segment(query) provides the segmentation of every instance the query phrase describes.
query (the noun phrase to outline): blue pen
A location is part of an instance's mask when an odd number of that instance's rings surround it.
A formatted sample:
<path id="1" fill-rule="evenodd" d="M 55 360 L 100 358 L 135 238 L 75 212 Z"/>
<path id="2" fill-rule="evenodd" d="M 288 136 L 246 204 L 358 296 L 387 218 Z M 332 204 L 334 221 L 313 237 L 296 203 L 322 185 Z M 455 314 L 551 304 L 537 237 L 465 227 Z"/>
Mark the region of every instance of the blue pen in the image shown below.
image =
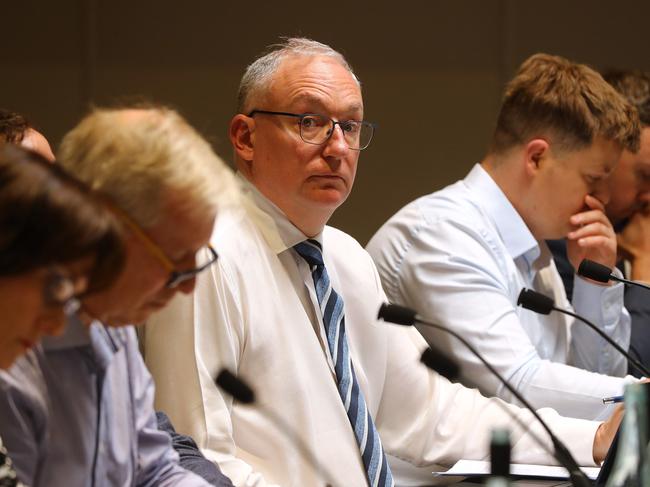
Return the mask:
<path id="1" fill-rule="evenodd" d="M 603 404 L 610 404 L 623 402 L 624 398 L 624 396 L 612 396 L 614 397 L 610 397 L 604 398 L 602 400 Z"/>

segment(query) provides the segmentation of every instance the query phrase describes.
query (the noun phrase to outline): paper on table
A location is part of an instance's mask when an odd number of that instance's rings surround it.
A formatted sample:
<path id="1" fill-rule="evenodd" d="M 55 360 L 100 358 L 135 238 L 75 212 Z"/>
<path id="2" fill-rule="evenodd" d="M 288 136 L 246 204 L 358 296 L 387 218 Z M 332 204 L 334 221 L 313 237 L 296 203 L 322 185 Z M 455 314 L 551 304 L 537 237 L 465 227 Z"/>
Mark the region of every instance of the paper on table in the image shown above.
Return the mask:
<path id="1" fill-rule="evenodd" d="M 568 473 L 564 467 L 556 466 L 533 465 L 527 464 L 511 464 L 511 475 L 518 476 L 559 479 L 569 478 Z M 490 461 L 460 460 L 446 472 L 433 472 L 433 476 L 461 476 L 466 477 L 473 476 L 488 475 L 490 472 Z M 580 467 L 590 480 L 595 480 L 601 468 L 596 467 Z"/>

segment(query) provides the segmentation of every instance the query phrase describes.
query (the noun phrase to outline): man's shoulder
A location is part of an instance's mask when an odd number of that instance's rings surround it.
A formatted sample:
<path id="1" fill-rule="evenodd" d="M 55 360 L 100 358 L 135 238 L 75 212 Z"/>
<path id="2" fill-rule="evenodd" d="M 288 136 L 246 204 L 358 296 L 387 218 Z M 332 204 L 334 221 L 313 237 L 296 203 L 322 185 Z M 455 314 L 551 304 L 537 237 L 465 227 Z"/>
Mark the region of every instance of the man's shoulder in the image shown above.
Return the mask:
<path id="1" fill-rule="evenodd" d="M 231 207 L 227 208 L 218 214 L 211 239 L 212 242 L 228 246 L 238 245 L 236 244 L 241 241 L 240 235 L 245 234 L 258 234 L 260 231 L 246 207 L 241 206 L 237 207 Z"/>
<path id="2" fill-rule="evenodd" d="M 323 238 L 325 246 L 329 249 L 335 249 L 338 251 L 342 251 L 346 250 L 353 252 L 365 253 L 364 249 L 356 239 L 347 233 L 335 227 L 334 227 L 328 225 L 323 228 Z"/>
<path id="3" fill-rule="evenodd" d="M 482 202 L 467 186 L 461 179 L 454 184 L 420 197 L 404 207 L 402 211 L 417 214 L 424 224 L 430 224 L 442 221 L 452 221 L 474 225 L 478 222 L 482 221 L 484 213 Z"/>
<path id="4" fill-rule="evenodd" d="M 390 250 L 400 253 L 404 253 L 419 241 L 435 237 L 436 245 L 441 245 L 447 242 L 454 245 L 458 238 L 480 241 L 491 240 L 496 231 L 491 225 L 480 200 L 476 198 L 461 180 L 449 186 L 421 197 L 409 203 L 387 220 L 372 238 L 367 247 L 373 257 L 378 258 Z"/>
<path id="5" fill-rule="evenodd" d="M 371 256 L 361 245 L 356 239 L 343 231 L 326 225 L 323 232 L 323 242 L 325 250 L 326 265 L 330 271 L 334 271 L 342 280 L 341 285 L 345 285 L 342 283 L 352 283 L 368 285 L 375 288 L 379 281 L 375 264 Z"/>
<path id="6" fill-rule="evenodd" d="M 45 357 L 39 346 L 17 359 L 9 369 L 0 371 L 0 411 L 7 407 L 15 412 L 30 415 L 33 420 L 46 416 L 49 409 L 48 388 L 43 373 L 41 360 Z"/>
<path id="7" fill-rule="evenodd" d="M 45 394 L 46 388 L 40 361 L 45 357 L 40 347 L 34 349 L 29 351 L 15 361 L 10 368 L 4 370 L 0 370 L 0 389 L 3 393 L 11 389 L 22 391 L 26 393 L 41 394 Z"/>

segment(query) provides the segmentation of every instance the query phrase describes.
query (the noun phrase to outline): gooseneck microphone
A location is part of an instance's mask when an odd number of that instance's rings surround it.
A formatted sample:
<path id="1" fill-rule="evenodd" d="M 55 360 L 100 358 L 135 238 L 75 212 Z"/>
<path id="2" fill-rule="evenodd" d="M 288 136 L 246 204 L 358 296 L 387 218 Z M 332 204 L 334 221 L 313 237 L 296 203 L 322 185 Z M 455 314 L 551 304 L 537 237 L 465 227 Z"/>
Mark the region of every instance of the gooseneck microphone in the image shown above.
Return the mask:
<path id="1" fill-rule="evenodd" d="M 459 377 L 460 371 L 460 367 L 457 362 L 449 357 L 445 354 L 434 347 L 431 346 L 424 350 L 421 356 L 420 361 L 428 368 L 435 371 L 444 377 L 451 381 L 455 381 Z"/>
<path id="2" fill-rule="evenodd" d="M 548 315 L 552 311 L 556 311 L 571 316 L 584 323 L 596 332 L 647 377 L 650 377 L 650 372 L 639 361 L 635 359 L 626 351 L 593 323 L 585 318 L 569 310 L 557 307 L 551 298 L 530 289 L 523 288 L 518 297 L 517 304 L 526 309 L 542 314 Z"/>
<path id="3" fill-rule="evenodd" d="M 611 280 L 643 288 L 643 289 L 650 290 L 650 285 L 638 281 L 630 280 L 616 276 L 612 271 L 612 269 L 606 266 L 588 259 L 583 259 L 580 264 L 577 272 L 580 276 L 588 278 L 601 283 L 607 283 Z"/>
<path id="4" fill-rule="evenodd" d="M 333 478 L 325 467 L 321 464 L 302 439 L 295 429 L 280 416 L 271 410 L 260 406 L 260 408 L 266 416 L 268 416 L 278 429 L 284 434 L 297 446 L 300 453 L 310 466 L 312 466 L 320 477 L 326 480 L 325 487 L 331 487 L 334 485 L 328 480 Z M 223 368 L 216 377 L 215 382 L 223 391 L 232 396 L 236 400 L 245 404 L 253 404 L 255 401 L 255 395 L 253 390 L 241 379 L 236 376 L 226 368 Z"/>
<path id="5" fill-rule="evenodd" d="M 412 326 L 416 323 L 448 333 L 458 340 L 485 365 L 485 366 L 523 406 L 531 412 L 535 418 L 542 426 L 549 436 L 554 448 L 554 456 L 568 471 L 573 485 L 580 487 L 591 487 L 591 483 L 582 471 L 565 445 L 559 440 L 539 414 L 521 394 L 507 381 L 501 375 L 466 339 L 456 332 L 448 328 L 426 320 L 421 317 L 412 309 L 398 305 L 383 303 L 380 308 L 377 318 L 396 324 L 406 326 Z M 534 434 L 529 431 L 532 437 L 537 440 Z M 524 424 L 524 430 L 528 429 Z"/>
<path id="6" fill-rule="evenodd" d="M 255 396 L 253 391 L 244 381 L 233 374 L 227 369 L 225 368 L 220 371 L 215 380 L 215 382 L 222 390 L 230 395 L 238 401 L 244 404 L 252 404 L 255 400 Z"/>
<path id="7" fill-rule="evenodd" d="M 428 368 L 435 371 L 452 382 L 460 376 L 460 367 L 456 361 L 440 350 L 432 345 L 423 351 L 420 361 Z M 416 321 L 416 312 L 408 308 L 384 303 L 380 308 L 378 318 L 392 323 L 410 326 Z"/>

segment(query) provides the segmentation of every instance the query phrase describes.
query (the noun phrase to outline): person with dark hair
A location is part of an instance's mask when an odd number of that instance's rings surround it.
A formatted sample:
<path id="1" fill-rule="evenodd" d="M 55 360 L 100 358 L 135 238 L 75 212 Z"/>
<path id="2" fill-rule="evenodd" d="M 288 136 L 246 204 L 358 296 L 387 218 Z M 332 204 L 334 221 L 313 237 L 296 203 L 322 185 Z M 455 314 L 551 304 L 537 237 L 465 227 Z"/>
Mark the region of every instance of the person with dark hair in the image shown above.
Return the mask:
<path id="1" fill-rule="evenodd" d="M 73 305 L 67 301 L 108 287 L 118 275 L 124 258 L 120 235 L 120 224 L 98 197 L 82 184 L 55 165 L 51 165 L 39 154 L 8 144 L 0 149 L 0 314 L 3 326 L 11 326 L 14 331 L 22 329 L 23 334 L 17 339 L 6 333 L 0 337 L 4 352 L 0 357 L 0 366 L 6 368 L 15 358 L 21 347 L 28 349 L 35 345 L 43 331 L 60 331 L 64 323 L 63 307 L 58 305 Z"/>
<path id="2" fill-rule="evenodd" d="M 650 283 L 650 188 L 650 74 L 637 70 L 610 70 L 603 74 L 604 79 L 618 91 L 637 111 L 642 126 L 638 151 L 624 149 L 616 167 L 608 181 L 610 198 L 605 207 L 605 213 L 612 223 L 617 233 L 618 255 L 618 268 L 629 278 Z M 645 367 L 650 367 L 650 334 L 647 329 L 650 324 L 650 299 L 645 290 L 634 287 L 625 287 L 625 306 L 631 317 L 630 351 Z M 567 296 L 572 299 L 575 270 L 566 255 L 566 241 L 562 239 L 548 242 L 558 269 L 565 285 Z M 639 377 L 643 374 L 629 363 L 629 373 Z"/>
<path id="3" fill-rule="evenodd" d="M 0 108 L 0 145 L 7 143 L 11 143 L 19 145 L 37 152 L 51 162 L 54 162 L 54 155 L 46 138 L 37 130 L 32 125 L 23 115 L 12 111 Z"/>
<path id="4" fill-rule="evenodd" d="M 539 315 L 516 305 L 522 288 L 531 288 L 553 298 L 558 307 L 570 308 L 562 283 L 544 240 L 567 237 L 569 257 L 575 267 L 584 257 L 612 267 L 616 258 L 616 236 L 603 208 L 610 198 L 608 179 L 624 149 L 635 153 L 639 146 L 640 128 L 637 111 L 592 69 L 557 56 L 537 53 L 524 61 L 506 89 L 488 154 L 463 180 L 408 204 L 379 229 L 366 246 L 376 263 L 389 301 L 417 309 L 421 315 L 466 337 L 536 408 L 550 407 L 567 416 L 588 419 L 602 419 L 611 414 L 614 406 L 603 404 L 602 397 L 622 395 L 625 384 L 634 381 L 627 373 L 627 361 L 593 330 L 563 314 Z M 623 285 L 604 286 L 577 278 L 573 304 L 576 312 L 591 320 L 624 349 L 629 345 L 630 319 L 623 305 Z M 482 363 L 450 335 L 430 328 L 420 330 L 427 341 L 450 351 L 461 364 L 461 382 L 478 387 L 484 394 L 517 403 L 516 399 L 492 374 L 486 374 Z"/>
<path id="5" fill-rule="evenodd" d="M 35 347 L 43 335 L 60 333 L 68 317 L 75 312 L 82 296 L 104 289 L 111 284 L 120 272 L 124 258 L 120 224 L 99 198 L 86 187 L 40 155 L 10 144 L 0 147 L 0 369 L 8 369 L 21 355 Z M 16 476 L 0 438 L 0 486 L 18 485 Z M 18 360 L 13 369 L 18 374 L 36 358 L 31 354 Z M 3 379 L 9 377 L 7 372 L 0 370 Z"/>

